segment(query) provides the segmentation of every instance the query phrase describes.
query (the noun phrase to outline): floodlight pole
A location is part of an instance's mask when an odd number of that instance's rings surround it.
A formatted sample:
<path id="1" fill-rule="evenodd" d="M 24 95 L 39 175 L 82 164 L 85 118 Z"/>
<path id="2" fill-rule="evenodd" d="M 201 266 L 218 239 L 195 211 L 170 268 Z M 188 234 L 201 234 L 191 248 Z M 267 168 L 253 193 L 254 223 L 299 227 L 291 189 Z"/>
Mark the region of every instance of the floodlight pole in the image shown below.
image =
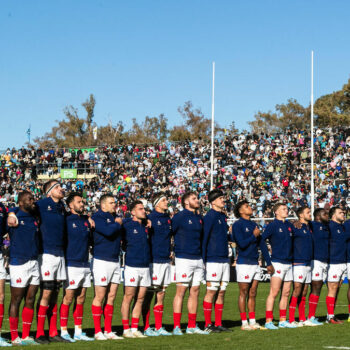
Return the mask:
<path id="1" fill-rule="evenodd" d="M 315 195 L 314 190 L 314 90 L 314 81 L 313 83 L 314 77 L 313 79 L 314 71 L 313 73 L 314 67 L 314 53 L 315 52 L 311 51 L 311 124 L 310 122 L 311 128 L 311 185 L 310 183 L 311 189 L 311 210 L 312 218 L 313 220 L 314 206 L 315 206 L 314 199 Z"/>
<path id="2" fill-rule="evenodd" d="M 214 61 L 212 65 L 213 69 L 212 86 L 212 111 L 211 130 L 211 162 L 210 181 L 210 190 L 214 189 L 213 188 L 213 181 L 214 161 L 214 135 L 215 131 L 214 112 L 214 107 L 215 79 L 215 63 Z"/>

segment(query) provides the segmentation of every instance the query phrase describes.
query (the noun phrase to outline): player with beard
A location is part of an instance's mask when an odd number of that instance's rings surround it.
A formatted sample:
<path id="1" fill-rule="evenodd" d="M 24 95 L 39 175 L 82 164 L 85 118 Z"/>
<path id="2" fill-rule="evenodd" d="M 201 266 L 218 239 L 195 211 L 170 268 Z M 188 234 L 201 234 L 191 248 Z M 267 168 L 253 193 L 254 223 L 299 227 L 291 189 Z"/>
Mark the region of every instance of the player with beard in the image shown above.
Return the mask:
<path id="1" fill-rule="evenodd" d="M 33 195 L 27 191 L 19 192 L 18 199 L 18 208 L 11 209 L 11 212 L 15 213 L 18 221 L 18 225 L 9 229 L 11 243 L 10 248 L 10 263 L 9 267 L 10 273 L 11 297 L 11 301 L 9 313 L 9 319 L 12 343 L 14 345 L 38 345 L 29 334 L 33 319 L 35 298 L 40 282 L 40 274 L 38 261 L 39 247 L 39 223 Z M 24 298 L 24 306 L 22 312 L 22 340 L 18 334 L 19 310 L 21 302 Z"/>
<path id="2" fill-rule="evenodd" d="M 186 332 L 188 334 L 201 334 L 206 335 L 210 333 L 202 330 L 196 324 L 198 301 L 200 289 L 200 285 L 204 278 L 204 267 L 202 257 L 203 223 L 203 218 L 196 212 L 199 208 L 199 201 L 197 195 L 193 192 L 186 192 L 182 197 L 181 202 L 183 210 L 175 215 L 172 220 L 172 225 L 174 236 L 176 283 L 176 292 L 173 303 L 174 335 L 183 335 L 181 328 L 181 320 L 183 301 L 187 289 L 189 289 L 188 306 L 188 326 Z"/>

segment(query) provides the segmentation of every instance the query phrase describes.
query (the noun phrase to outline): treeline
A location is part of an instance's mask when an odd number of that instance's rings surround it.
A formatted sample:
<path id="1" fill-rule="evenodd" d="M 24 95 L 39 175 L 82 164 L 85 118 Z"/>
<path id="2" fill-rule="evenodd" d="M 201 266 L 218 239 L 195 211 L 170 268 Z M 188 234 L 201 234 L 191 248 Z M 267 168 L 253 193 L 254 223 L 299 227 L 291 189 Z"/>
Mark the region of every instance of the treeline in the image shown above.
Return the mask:
<path id="1" fill-rule="evenodd" d="M 94 95 L 90 95 L 88 99 L 82 104 L 85 112 L 85 116 L 80 116 L 77 108 L 70 106 L 64 109 L 64 118 L 55 125 L 50 132 L 34 140 L 35 146 L 44 148 L 51 147 L 80 147 L 137 143 L 153 143 L 166 141 L 209 140 L 211 132 L 211 119 L 205 116 L 199 108 L 195 108 L 190 100 L 177 109 L 181 117 L 182 123 L 169 128 L 168 120 L 164 114 L 154 117 L 146 116 L 143 121 L 139 122 L 134 118 L 130 129 L 126 129 L 125 125 L 122 121 L 112 124 L 98 126 L 94 120 L 94 113 L 96 102 Z M 310 128 L 310 105 L 305 107 L 294 99 L 290 99 L 284 104 L 277 104 L 274 111 L 262 112 L 260 111 L 254 115 L 254 120 L 248 123 L 254 133 L 264 133 L 283 132 L 289 130 L 298 130 Z M 315 125 L 322 128 L 327 127 L 350 125 L 350 78 L 341 90 L 322 96 L 314 104 Z M 216 123 L 215 128 L 216 136 L 238 133 L 233 120 L 230 126 L 223 127 Z"/>

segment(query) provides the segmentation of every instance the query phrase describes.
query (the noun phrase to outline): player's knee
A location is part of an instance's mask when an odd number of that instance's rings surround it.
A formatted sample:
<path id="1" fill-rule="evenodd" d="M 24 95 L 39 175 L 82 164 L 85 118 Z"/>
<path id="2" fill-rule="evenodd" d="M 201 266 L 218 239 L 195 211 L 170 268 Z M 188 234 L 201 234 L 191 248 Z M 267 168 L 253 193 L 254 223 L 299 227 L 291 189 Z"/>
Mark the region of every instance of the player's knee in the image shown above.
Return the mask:
<path id="1" fill-rule="evenodd" d="M 225 294 L 226 288 L 227 290 L 228 282 L 224 281 L 220 283 L 220 290 L 219 294 Z"/>
<path id="2" fill-rule="evenodd" d="M 76 300 L 77 300 L 77 304 L 84 304 L 86 297 L 85 295 L 80 295 L 82 296 L 78 296 Z"/>
<path id="3" fill-rule="evenodd" d="M 256 298 L 257 293 L 256 289 L 251 289 L 249 292 L 249 297 L 252 298 Z"/>
<path id="4" fill-rule="evenodd" d="M 207 290 L 210 291 L 217 292 L 219 290 L 220 284 L 219 282 L 207 282 Z"/>

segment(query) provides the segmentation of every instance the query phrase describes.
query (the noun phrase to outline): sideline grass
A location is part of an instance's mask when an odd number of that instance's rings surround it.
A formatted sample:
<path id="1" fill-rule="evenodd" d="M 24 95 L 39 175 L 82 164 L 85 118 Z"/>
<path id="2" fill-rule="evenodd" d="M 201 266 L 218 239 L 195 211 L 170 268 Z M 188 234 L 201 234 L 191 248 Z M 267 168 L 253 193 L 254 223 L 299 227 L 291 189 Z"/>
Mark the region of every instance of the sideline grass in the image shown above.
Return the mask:
<path id="1" fill-rule="evenodd" d="M 114 348 L 123 349 L 216 349 L 230 348 L 247 350 L 252 349 L 321 349 L 329 347 L 350 347 L 350 323 L 347 323 L 348 311 L 347 293 L 348 285 L 343 285 L 339 294 L 336 310 L 337 316 L 346 322 L 342 325 L 327 325 L 316 327 L 306 327 L 295 329 L 284 329 L 273 331 L 253 331 L 249 332 L 240 330 L 240 320 L 237 306 L 238 288 L 237 283 L 230 283 L 227 289 L 223 318 L 223 325 L 232 329 L 231 333 L 212 334 L 208 336 L 192 335 L 165 337 L 150 337 L 146 339 L 126 339 L 118 341 L 88 342 L 79 342 L 72 344 L 51 344 L 41 348 L 60 349 L 110 349 Z M 265 302 L 269 287 L 269 283 L 261 283 L 258 290 L 256 318 L 262 324 L 264 323 L 265 307 Z M 167 291 L 163 321 L 167 330 L 172 330 L 172 301 L 176 287 L 172 284 Z M 91 303 L 94 291 L 90 288 L 87 295 L 87 300 L 85 305 L 83 326 L 88 335 L 93 336 L 93 322 L 91 312 Z M 121 286 L 118 292 L 113 321 L 113 330 L 120 335 L 122 332 L 120 308 L 123 291 Z M 2 336 L 9 339 L 8 307 L 10 298 L 10 287 L 6 284 L 5 313 Z M 321 321 L 325 320 L 326 311 L 325 298 L 326 288 L 324 285 L 317 312 Z M 205 291 L 205 286 L 201 290 L 198 317 L 199 326 L 203 328 L 204 324 L 203 319 L 202 302 Z M 72 310 L 70 310 L 69 326 L 71 335 L 74 329 Z M 187 319 L 187 312 L 183 312 L 182 327 L 185 330 Z M 274 313 L 275 319 L 279 319 L 277 308 Z M 155 321 L 151 312 L 151 325 Z M 36 330 L 35 320 L 31 329 Z M 21 320 L 19 327 L 21 331 Z M 184 304 L 186 305 L 187 296 Z"/>

